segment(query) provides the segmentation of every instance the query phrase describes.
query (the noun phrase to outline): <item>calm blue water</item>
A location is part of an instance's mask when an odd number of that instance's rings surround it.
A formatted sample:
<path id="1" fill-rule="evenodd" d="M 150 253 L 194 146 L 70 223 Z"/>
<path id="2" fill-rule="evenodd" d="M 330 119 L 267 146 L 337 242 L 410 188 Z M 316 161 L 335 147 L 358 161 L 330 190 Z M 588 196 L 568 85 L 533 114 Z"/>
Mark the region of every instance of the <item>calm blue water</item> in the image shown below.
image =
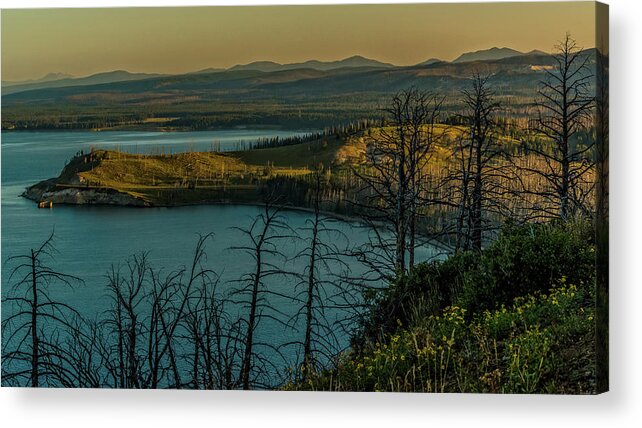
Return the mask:
<path id="1" fill-rule="evenodd" d="M 293 132 L 234 130 L 224 131 L 177 133 L 143 132 L 3 132 L 1 144 L 2 165 L 1 228 L 2 287 L 6 290 L 10 267 L 6 262 L 8 257 L 26 253 L 43 242 L 53 231 L 58 252 L 53 264 L 59 271 L 82 278 L 86 284 L 73 290 L 62 288 L 51 291 L 54 296 L 76 308 L 86 317 L 96 317 L 108 307 L 108 301 L 105 297 L 106 274 L 112 264 L 122 264 L 132 254 L 148 251 L 152 264 L 168 272 L 189 263 L 199 234 L 215 233 L 207 247 L 208 267 L 218 272 L 224 285 L 251 270 L 253 260 L 227 248 L 242 243 L 242 235 L 231 227 L 246 227 L 261 210 L 256 206 L 195 206 L 171 208 L 144 208 L 73 206 L 56 206 L 52 209 L 37 209 L 34 203 L 19 196 L 27 186 L 57 175 L 68 159 L 80 150 L 88 150 L 92 147 L 113 148 L 135 152 L 151 152 L 159 145 L 165 146 L 165 151 L 208 150 L 214 141 L 219 141 L 222 149 L 233 148 L 239 140 L 247 141 L 261 137 L 286 136 Z M 258 333 L 261 340 L 277 344 L 298 334 L 273 323 L 265 322 Z M 327 237 L 342 245 L 364 243 L 367 234 L 361 229 L 345 222 L 335 224 L 346 236 L 348 240 Z M 304 227 L 308 214 L 289 210 L 284 214 L 290 227 L 295 229 Z M 288 298 L 273 302 L 286 314 L 294 314 L 298 308 Z M 295 242 L 283 242 L 283 250 L 291 258 L 300 251 Z M 293 293 L 293 284 L 281 280 L 274 286 L 284 294 Z M 304 262 L 289 262 L 288 269 L 302 271 Z M 432 255 L 432 248 L 423 250 L 426 257 Z M 340 319 L 341 312 L 331 315 Z"/>
<path id="2" fill-rule="evenodd" d="M 171 152 L 190 150 L 208 150 L 213 141 L 220 142 L 221 150 L 233 149 L 238 141 L 250 141 L 261 137 L 288 136 L 297 134 L 291 131 L 235 130 L 225 131 L 173 133 L 147 132 L 3 132 L 1 143 L 2 156 L 1 231 L 2 260 L 33 248 L 54 232 L 56 247 L 59 253 L 55 262 L 64 272 L 81 277 L 87 282 L 87 291 L 74 293 L 78 303 L 92 302 L 104 281 L 104 275 L 112 263 L 122 262 L 128 256 L 138 252 L 152 250 L 149 257 L 158 265 L 173 269 L 188 262 L 199 234 L 216 233 L 217 248 L 210 248 L 211 256 L 223 266 L 229 266 L 230 262 L 238 263 L 238 258 L 227 258 L 225 249 L 235 241 L 234 233 L 229 227 L 249 224 L 250 219 L 258 213 L 258 208 L 243 206 L 204 206 L 173 208 L 135 209 L 120 207 L 57 206 L 52 210 L 38 210 L 32 201 L 19 197 L 26 187 L 44 179 L 57 176 L 67 160 L 80 150 L 88 151 L 91 147 L 116 148 L 141 153 L 148 152 L 160 146 Z M 293 224 L 304 223 L 306 216 L 299 213 L 290 213 Z"/>

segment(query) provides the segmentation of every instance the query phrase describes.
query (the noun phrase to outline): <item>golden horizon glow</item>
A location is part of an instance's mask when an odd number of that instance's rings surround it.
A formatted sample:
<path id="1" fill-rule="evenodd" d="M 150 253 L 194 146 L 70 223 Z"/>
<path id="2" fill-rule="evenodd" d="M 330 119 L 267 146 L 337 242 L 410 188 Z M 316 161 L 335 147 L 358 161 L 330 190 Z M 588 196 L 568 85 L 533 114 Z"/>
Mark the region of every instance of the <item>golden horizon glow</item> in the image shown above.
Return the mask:
<path id="1" fill-rule="evenodd" d="M 184 73 L 211 67 L 220 68 L 262 60 L 284 63 L 301 62 L 312 59 L 331 61 L 358 55 L 398 65 L 412 65 L 434 57 L 450 61 L 462 53 L 495 47 L 507 47 L 523 51 L 536 49 L 550 52 L 557 41 L 569 31 L 582 47 L 595 47 L 595 2 L 542 2 L 538 3 L 414 4 L 290 6 L 240 6 L 64 9 L 2 9 L 2 81 L 36 79 L 54 71 L 79 76 L 120 69 L 132 72 L 163 73 Z"/>

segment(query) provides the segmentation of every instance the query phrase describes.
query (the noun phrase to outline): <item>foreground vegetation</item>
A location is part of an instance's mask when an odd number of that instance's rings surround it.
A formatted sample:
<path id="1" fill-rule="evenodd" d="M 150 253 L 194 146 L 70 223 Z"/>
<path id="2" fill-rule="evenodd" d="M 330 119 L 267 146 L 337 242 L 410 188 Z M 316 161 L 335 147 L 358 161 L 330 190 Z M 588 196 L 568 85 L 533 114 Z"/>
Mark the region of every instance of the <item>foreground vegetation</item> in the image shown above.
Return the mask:
<path id="1" fill-rule="evenodd" d="M 309 376 L 306 382 L 291 383 L 287 389 L 350 391 L 553 393 L 595 393 L 595 247 L 590 224 L 576 223 L 516 227 L 508 227 L 494 244 L 480 254 L 461 253 L 444 261 L 418 265 L 409 276 L 372 295 L 373 307 L 361 322 L 361 330 L 355 337 L 352 350 L 340 356 L 336 367 Z"/>

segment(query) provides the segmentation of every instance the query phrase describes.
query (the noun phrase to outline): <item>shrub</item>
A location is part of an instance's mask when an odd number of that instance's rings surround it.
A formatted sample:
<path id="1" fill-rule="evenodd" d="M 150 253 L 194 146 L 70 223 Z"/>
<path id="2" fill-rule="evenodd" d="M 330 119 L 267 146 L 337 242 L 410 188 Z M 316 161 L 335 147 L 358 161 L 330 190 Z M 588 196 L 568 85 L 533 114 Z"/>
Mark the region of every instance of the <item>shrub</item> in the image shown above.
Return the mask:
<path id="1" fill-rule="evenodd" d="M 481 253 L 469 252 L 455 254 L 446 260 L 419 264 L 406 276 L 399 278 L 388 287 L 366 297 L 371 309 L 362 319 L 360 332 L 352 345 L 359 347 L 369 340 L 375 340 L 383 335 L 392 333 L 402 326 L 411 325 L 421 319 L 434 315 L 447 306 L 454 304 L 466 308 L 468 316 L 509 305 L 517 297 L 540 292 L 545 293 L 553 282 L 562 277 L 569 282 L 581 286 L 592 284 L 595 270 L 595 252 L 591 225 L 585 222 L 571 222 L 518 226 L 506 225 L 497 240 Z"/>
<path id="2" fill-rule="evenodd" d="M 398 279 L 388 288 L 369 296 L 372 309 L 365 317 L 352 350 L 342 356 L 335 369 L 318 373 L 306 385 L 294 384 L 288 387 L 297 389 L 414 391 L 435 392 L 495 392 L 528 393 L 534 392 L 583 393 L 594 391 L 595 356 L 594 313 L 595 250 L 591 226 L 583 221 L 520 226 L 507 225 L 494 243 L 480 253 L 459 253 L 444 261 L 420 264 L 408 275 Z"/>
<path id="3" fill-rule="evenodd" d="M 419 264 L 406 276 L 399 278 L 388 287 L 366 296 L 366 300 L 370 305 L 371 309 L 362 320 L 361 333 L 356 336 L 362 340 L 355 345 L 362 345 L 364 339 L 374 339 L 393 332 L 401 326 L 407 326 L 429 316 L 438 314 L 442 309 L 451 304 L 459 291 L 463 288 L 469 273 L 475 270 L 478 259 L 474 253 L 462 253 L 453 256 L 446 260 Z"/>
<path id="4" fill-rule="evenodd" d="M 592 284 L 595 271 L 595 252 L 591 225 L 585 222 L 528 225 L 518 227 L 509 225 L 504 228 L 495 242 L 479 256 L 481 260 L 476 271 L 470 273 L 456 302 L 460 305 L 468 308 L 470 313 L 476 313 L 485 309 L 493 309 L 508 304 L 516 297 L 539 292 L 545 292 L 556 279 L 564 277 L 571 283 L 579 285 Z"/>
<path id="5" fill-rule="evenodd" d="M 593 329 L 593 298 L 574 285 L 566 285 L 561 279 L 556 287 L 546 294 L 531 295 L 515 299 L 512 304 L 492 311 L 487 310 L 467 321 L 465 309 L 454 306 L 447 307 L 437 315 L 427 318 L 422 324 L 400 329 L 383 340 L 372 343 L 360 351 L 352 351 L 342 356 L 336 368 L 322 372 L 310 378 L 306 384 L 290 384 L 289 389 L 420 392 L 493 392 L 516 393 L 552 392 L 557 393 L 586 393 L 594 390 L 593 376 L 595 368 L 594 342 L 590 340 Z"/>

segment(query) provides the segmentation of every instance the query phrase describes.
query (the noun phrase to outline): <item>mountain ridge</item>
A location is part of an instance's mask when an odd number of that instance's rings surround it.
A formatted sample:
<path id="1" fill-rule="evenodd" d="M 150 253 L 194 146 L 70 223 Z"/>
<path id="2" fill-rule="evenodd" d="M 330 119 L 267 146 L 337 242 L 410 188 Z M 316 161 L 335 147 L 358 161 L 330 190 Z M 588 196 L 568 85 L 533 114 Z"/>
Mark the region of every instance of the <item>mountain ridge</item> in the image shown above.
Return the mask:
<path id="1" fill-rule="evenodd" d="M 446 61 L 436 58 L 431 58 L 416 65 L 404 66 L 397 66 L 357 55 L 335 61 L 310 60 L 297 63 L 281 64 L 271 61 L 257 61 L 247 64 L 239 64 L 226 69 L 216 68 L 207 68 L 187 73 L 172 74 L 134 73 L 123 70 L 116 70 L 75 78 L 65 78 L 47 82 L 31 83 L 2 87 L 2 96 L 12 96 L 17 93 L 78 87 L 69 93 L 79 94 L 84 86 L 90 89 L 94 86 L 101 85 L 100 90 L 111 90 L 104 84 L 114 84 L 150 80 L 145 85 L 149 91 L 152 87 L 159 89 L 172 82 L 192 82 L 181 84 L 194 89 L 203 84 L 208 87 L 212 78 L 219 82 L 228 81 L 227 86 L 234 85 L 233 80 L 241 79 L 250 85 L 283 83 L 287 80 L 308 80 L 314 77 L 324 83 L 330 79 L 341 81 L 339 76 L 323 76 L 323 73 L 336 73 L 351 74 L 362 72 L 402 72 L 416 67 L 433 76 L 442 75 L 466 75 L 475 62 L 486 62 L 491 65 L 497 62 L 508 61 L 514 63 L 524 62 L 524 66 L 537 65 L 545 65 L 552 60 L 551 55 L 535 49 L 525 53 L 508 48 L 491 48 L 486 50 L 464 53 L 454 61 Z M 476 59 L 490 54 L 500 59 Z M 55 78 L 57 74 L 53 73 L 48 77 Z M 590 53 L 594 47 L 585 51 Z"/>
<path id="2" fill-rule="evenodd" d="M 3 97 L 3 107 L 23 102 L 61 102 L 70 103 L 91 101 L 96 102 L 105 97 L 113 100 L 120 96 L 125 103 L 130 94 L 148 95 L 150 101 L 162 93 L 178 99 L 191 96 L 200 99 L 235 97 L 238 91 L 242 91 L 247 98 L 264 97 L 276 90 L 281 97 L 294 96 L 308 96 L 312 94 L 325 93 L 364 91 L 384 92 L 413 85 L 436 89 L 450 82 L 459 86 L 463 76 L 471 75 L 479 66 L 474 62 L 453 63 L 441 61 L 427 66 L 417 66 L 386 68 L 340 68 L 323 71 L 306 68 L 269 71 L 235 69 L 216 72 L 191 73 L 100 84 L 52 88 L 20 92 Z M 533 54 L 486 61 L 489 73 L 503 73 L 506 78 L 540 78 L 530 67 L 534 65 L 552 65 L 554 60 L 549 56 L 540 56 Z M 136 96 L 137 103 L 142 99 Z"/>
<path id="3" fill-rule="evenodd" d="M 238 64 L 225 70 L 228 71 L 247 70 L 264 71 L 281 71 L 302 68 L 309 68 L 321 71 L 326 71 L 346 67 L 375 67 L 388 68 L 397 67 L 393 64 L 387 63 L 364 57 L 360 55 L 354 55 L 341 60 L 331 61 L 310 60 L 302 62 L 289 63 L 283 64 L 272 61 L 256 61 L 246 64 Z"/>
<path id="4" fill-rule="evenodd" d="M 415 65 L 416 66 L 424 66 L 436 64 L 442 62 L 448 62 L 441 59 L 432 57 L 426 60 Z"/>
<path id="5" fill-rule="evenodd" d="M 2 85 L 2 91 L 3 95 L 7 95 L 20 92 L 42 89 L 47 89 L 80 86 L 89 86 L 97 84 L 113 83 L 126 81 L 139 80 L 165 76 L 161 74 L 149 73 L 134 73 L 124 70 L 114 70 L 112 71 L 102 72 L 83 77 L 71 77 L 48 81 L 41 81 L 29 83 L 12 85 Z"/>
<path id="6" fill-rule="evenodd" d="M 458 63 L 485 60 L 497 60 L 515 56 L 525 55 L 524 53 L 510 48 L 504 47 L 500 48 L 496 47 L 468 52 L 463 53 L 451 62 Z"/>
<path id="7" fill-rule="evenodd" d="M 63 79 L 70 78 L 76 78 L 73 75 L 60 72 L 50 72 L 40 78 L 36 79 L 31 79 L 16 81 L 2 81 L 1 83 L 2 87 L 6 87 L 22 85 L 31 84 L 50 82 Z"/>

